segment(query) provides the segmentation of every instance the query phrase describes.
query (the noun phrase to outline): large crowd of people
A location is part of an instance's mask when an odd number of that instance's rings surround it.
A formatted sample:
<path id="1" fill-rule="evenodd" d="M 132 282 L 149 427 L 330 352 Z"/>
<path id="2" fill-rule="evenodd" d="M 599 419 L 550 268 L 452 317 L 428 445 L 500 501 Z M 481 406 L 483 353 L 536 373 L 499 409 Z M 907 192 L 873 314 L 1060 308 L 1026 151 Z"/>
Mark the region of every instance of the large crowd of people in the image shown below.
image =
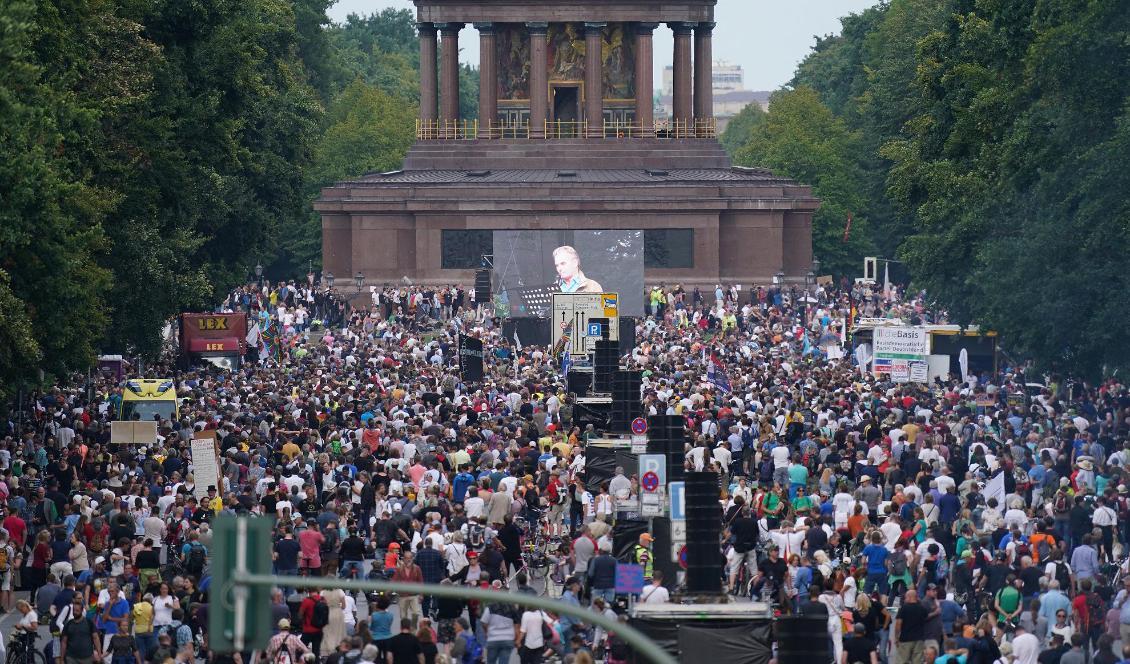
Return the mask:
<path id="1" fill-rule="evenodd" d="M 62 382 L 12 409 L 0 447 L 0 610 L 19 612 L 12 646 L 41 648 L 61 662 L 244 662 L 244 655 L 212 653 L 207 646 L 212 519 L 221 514 L 250 514 L 275 519 L 274 572 L 281 576 L 376 578 L 550 594 L 611 616 L 625 612 L 614 585 L 618 563 L 643 563 L 648 583 L 634 602 L 661 603 L 677 599 L 677 584 L 653 565 L 649 533 L 620 561 L 612 553 L 618 506 L 639 498 L 639 479 L 621 470 L 595 490 L 585 482 L 586 445 L 600 432 L 579 424 L 559 364 L 547 348 L 517 345 L 469 288 L 376 287 L 353 305 L 309 285 L 286 283 L 241 287 L 220 306 L 277 325 L 279 350 L 232 371 L 147 366 L 148 377 L 173 377 L 181 398 L 178 416 L 158 422 L 158 440 L 151 446 L 110 445 L 109 430 L 123 403 L 117 377 Z M 643 374 L 641 415 L 681 415 L 687 420 L 687 469 L 717 471 L 720 479 L 720 587 L 742 601 L 766 601 L 777 613 L 825 617 L 836 664 L 893 662 L 955 664 L 1121 662 L 1130 637 L 1130 578 L 1120 566 L 1130 536 L 1129 447 L 1130 393 L 1115 379 L 1089 386 L 1052 375 L 1041 390 L 1022 365 L 922 384 L 896 384 L 856 368 L 846 337 L 857 317 L 943 322 L 921 293 L 864 286 L 740 287 L 719 284 L 714 290 L 660 285 L 644 294 L 647 312 L 623 361 Z M 625 662 L 631 653 L 617 635 L 565 614 L 525 610 L 514 604 L 277 587 L 270 610 L 278 632 L 261 656 L 273 662 L 401 663 L 542 661 Z M 188 440 L 204 429 L 217 432 L 217 485 L 196 486 Z M 484 340 L 486 377 L 475 385 L 459 378 L 456 339 L 461 332 Z M 533 542 L 548 543 L 543 561 L 531 564 Z M 45 625 L 52 637 L 31 643 Z"/>

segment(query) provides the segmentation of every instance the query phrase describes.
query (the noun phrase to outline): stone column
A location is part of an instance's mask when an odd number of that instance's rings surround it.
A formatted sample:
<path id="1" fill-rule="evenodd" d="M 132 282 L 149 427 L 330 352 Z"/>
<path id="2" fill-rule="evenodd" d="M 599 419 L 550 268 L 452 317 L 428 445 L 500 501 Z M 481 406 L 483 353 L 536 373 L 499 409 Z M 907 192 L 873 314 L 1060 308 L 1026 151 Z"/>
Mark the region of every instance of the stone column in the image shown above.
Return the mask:
<path id="1" fill-rule="evenodd" d="M 600 22 L 586 22 L 584 26 L 586 51 L 585 62 L 584 94 L 585 98 L 585 118 L 588 124 L 588 136 L 598 138 L 603 136 L 603 78 L 602 37 L 606 23 Z"/>
<path id="2" fill-rule="evenodd" d="M 548 22 L 531 22 L 526 24 L 529 33 L 530 45 L 530 74 L 529 78 L 530 94 L 530 138 L 544 138 L 548 107 L 547 35 Z"/>
<path id="3" fill-rule="evenodd" d="M 715 23 L 711 22 L 699 22 L 695 28 L 694 51 L 694 96 L 693 105 L 696 134 L 702 136 L 708 135 L 710 121 L 713 117 L 712 88 L 712 33 Z"/>
<path id="4" fill-rule="evenodd" d="M 493 138 L 492 125 L 497 123 L 497 73 L 494 26 L 491 22 L 472 24 L 479 31 L 480 39 L 480 62 L 479 107 L 478 118 L 479 128 L 478 137 L 483 138 Z"/>
<path id="5" fill-rule="evenodd" d="M 433 23 L 417 23 L 419 34 L 420 56 L 420 117 L 422 121 L 433 123 L 437 118 L 437 79 L 436 60 L 437 54 L 436 29 Z"/>
<path id="6" fill-rule="evenodd" d="M 443 23 L 438 25 L 441 37 L 440 86 L 440 120 L 445 121 L 454 121 L 459 119 L 459 74 L 458 51 L 458 35 L 463 26 L 463 23 Z"/>
<path id="7" fill-rule="evenodd" d="M 637 23 L 636 29 L 635 96 L 635 123 L 639 128 L 640 134 L 644 136 L 654 136 L 654 90 L 653 73 L 654 69 L 653 42 L 653 31 L 658 27 L 658 23 Z"/>
<path id="8" fill-rule="evenodd" d="M 685 131 L 684 127 L 689 127 L 693 117 L 692 110 L 692 32 L 694 23 L 676 22 L 669 24 L 674 34 L 673 81 L 673 107 L 672 120 L 679 123 L 681 132 Z"/>

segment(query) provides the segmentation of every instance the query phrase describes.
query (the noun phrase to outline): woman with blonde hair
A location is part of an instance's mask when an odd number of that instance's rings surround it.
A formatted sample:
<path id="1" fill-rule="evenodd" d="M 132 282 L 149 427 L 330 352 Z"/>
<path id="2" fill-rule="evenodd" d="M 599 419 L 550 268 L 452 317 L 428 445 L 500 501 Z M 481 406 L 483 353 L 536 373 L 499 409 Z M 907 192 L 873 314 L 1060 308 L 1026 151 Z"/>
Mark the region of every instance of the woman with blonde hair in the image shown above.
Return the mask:
<path id="1" fill-rule="evenodd" d="M 830 467 L 826 467 L 822 473 L 818 480 L 818 488 L 820 493 L 824 495 L 833 495 L 834 491 L 835 478 L 832 470 Z"/>

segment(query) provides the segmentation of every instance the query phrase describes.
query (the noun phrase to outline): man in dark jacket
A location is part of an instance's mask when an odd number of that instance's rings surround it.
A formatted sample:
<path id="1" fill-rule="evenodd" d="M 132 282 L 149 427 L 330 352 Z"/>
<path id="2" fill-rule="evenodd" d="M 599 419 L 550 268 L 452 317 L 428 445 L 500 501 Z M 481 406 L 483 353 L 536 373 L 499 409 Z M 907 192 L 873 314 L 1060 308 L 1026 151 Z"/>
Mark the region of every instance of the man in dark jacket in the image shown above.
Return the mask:
<path id="1" fill-rule="evenodd" d="M 617 561 L 611 554 L 611 544 L 605 541 L 600 544 L 599 554 L 590 561 L 588 571 L 588 578 L 590 585 L 592 599 L 600 597 L 610 604 L 615 600 L 615 581 Z"/>

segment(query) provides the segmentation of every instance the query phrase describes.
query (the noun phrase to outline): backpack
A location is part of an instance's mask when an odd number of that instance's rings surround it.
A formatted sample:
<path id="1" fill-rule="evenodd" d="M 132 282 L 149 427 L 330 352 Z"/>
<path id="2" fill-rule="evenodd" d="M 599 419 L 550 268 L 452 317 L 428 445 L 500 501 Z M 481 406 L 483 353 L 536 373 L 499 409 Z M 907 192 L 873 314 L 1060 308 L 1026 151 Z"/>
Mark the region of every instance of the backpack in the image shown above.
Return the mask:
<path id="1" fill-rule="evenodd" d="M 198 574 L 202 572 L 204 568 L 206 557 L 206 553 L 204 547 L 198 543 L 193 543 L 190 547 L 186 562 L 186 571 L 192 574 Z"/>
<path id="2" fill-rule="evenodd" d="M 7 573 L 10 569 L 9 555 L 11 550 L 6 546 L 0 547 L 0 573 Z"/>
<path id="3" fill-rule="evenodd" d="M 1091 625 L 1103 624 L 1105 617 L 1104 601 L 1098 594 L 1092 591 L 1086 595 L 1086 605 L 1088 613 L 1088 623 Z"/>
<path id="4" fill-rule="evenodd" d="M 329 622 L 329 607 L 325 599 L 320 597 L 314 605 L 311 613 L 310 622 L 311 626 L 315 628 L 321 629 L 327 626 Z"/>
<path id="5" fill-rule="evenodd" d="M 539 612 L 541 619 L 541 628 L 543 640 L 547 645 L 553 642 L 555 634 L 554 629 L 549 625 L 543 612 Z"/>
<path id="6" fill-rule="evenodd" d="M 1070 573 L 1067 564 L 1061 560 L 1055 563 L 1055 568 L 1054 577 L 1060 584 L 1061 588 L 1070 588 Z"/>
<path id="7" fill-rule="evenodd" d="M 481 552 L 485 547 L 485 529 L 481 524 L 475 523 L 471 523 L 468 527 L 468 532 L 467 543 L 472 551 Z"/>
<path id="8" fill-rule="evenodd" d="M 1036 545 L 1036 551 L 1040 561 L 1046 561 L 1051 557 L 1052 549 L 1048 542 L 1048 538 L 1046 536 L 1038 541 Z"/>
<path id="9" fill-rule="evenodd" d="M 463 664 L 472 664 L 483 661 L 484 649 L 476 637 L 468 632 L 464 632 L 460 635 L 465 639 L 465 647 L 462 659 Z"/>
<path id="10" fill-rule="evenodd" d="M 907 563 L 906 556 L 900 552 L 895 552 L 891 559 L 890 572 L 890 576 L 895 577 L 899 577 L 904 576 L 907 572 Z"/>
<path id="11" fill-rule="evenodd" d="M 278 651 L 272 664 L 294 664 L 293 658 L 288 645 L 284 644 Z"/>
<path id="12" fill-rule="evenodd" d="M 1070 511 L 1070 502 L 1066 493 L 1060 492 L 1056 495 L 1053 507 L 1053 511 L 1056 513 L 1066 513 Z"/>
<path id="13" fill-rule="evenodd" d="M 949 565 L 945 559 L 938 558 L 935 569 L 935 579 L 938 581 L 944 581 L 948 579 L 949 573 Z"/>
<path id="14" fill-rule="evenodd" d="M 823 573 L 816 565 L 811 568 L 811 580 L 809 586 L 814 586 L 823 589 L 825 584 L 825 579 Z"/>

